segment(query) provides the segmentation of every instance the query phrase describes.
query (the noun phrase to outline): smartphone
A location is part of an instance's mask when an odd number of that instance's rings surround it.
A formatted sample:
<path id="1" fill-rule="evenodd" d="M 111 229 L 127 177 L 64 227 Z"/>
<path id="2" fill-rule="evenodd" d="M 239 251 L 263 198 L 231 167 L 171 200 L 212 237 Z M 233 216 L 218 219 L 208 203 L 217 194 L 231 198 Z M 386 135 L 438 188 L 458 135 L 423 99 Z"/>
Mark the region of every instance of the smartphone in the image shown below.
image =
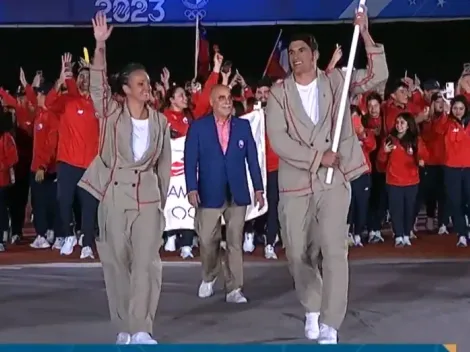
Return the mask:
<path id="1" fill-rule="evenodd" d="M 232 67 L 232 62 L 230 61 L 226 61 L 222 66 L 221 70 L 223 73 L 227 73 L 230 72 L 230 71 Z"/>
<path id="2" fill-rule="evenodd" d="M 449 100 L 454 98 L 455 94 L 455 84 L 452 82 L 447 82 L 446 85 L 446 98 Z"/>

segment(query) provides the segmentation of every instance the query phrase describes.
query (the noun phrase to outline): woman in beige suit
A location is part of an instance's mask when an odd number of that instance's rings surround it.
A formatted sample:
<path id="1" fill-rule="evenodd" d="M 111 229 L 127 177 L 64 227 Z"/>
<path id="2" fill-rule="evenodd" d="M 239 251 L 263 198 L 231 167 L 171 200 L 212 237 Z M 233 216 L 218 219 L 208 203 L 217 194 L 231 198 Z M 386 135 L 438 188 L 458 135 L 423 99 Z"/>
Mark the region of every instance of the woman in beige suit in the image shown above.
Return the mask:
<path id="1" fill-rule="evenodd" d="M 113 27 L 108 27 L 105 16 L 100 13 L 92 20 L 96 45 L 93 64 L 90 69 L 90 92 L 100 123 L 100 144 L 99 153 L 81 179 L 79 185 L 100 200 L 98 215 L 100 234 L 97 240 L 97 249 L 102 263 L 111 318 L 119 329 L 117 344 L 157 344 L 152 335 L 152 328 L 161 289 L 162 267 L 159 251 L 165 226 L 163 211 L 169 186 L 171 162 L 170 135 L 166 118 L 148 106 L 151 89 L 149 78 L 144 68 L 137 64 L 128 65 L 119 76 L 120 86 L 125 99 L 122 104 L 113 99 L 106 75 L 105 44 L 111 33 Z"/>

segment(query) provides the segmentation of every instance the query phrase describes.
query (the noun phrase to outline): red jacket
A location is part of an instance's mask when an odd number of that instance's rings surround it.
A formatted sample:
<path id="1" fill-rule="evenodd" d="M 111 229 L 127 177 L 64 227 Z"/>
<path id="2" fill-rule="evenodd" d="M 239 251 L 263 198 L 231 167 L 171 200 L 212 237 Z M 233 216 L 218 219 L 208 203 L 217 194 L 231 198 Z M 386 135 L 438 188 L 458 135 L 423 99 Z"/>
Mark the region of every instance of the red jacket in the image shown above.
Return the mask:
<path id="1" fill-rule="evenodd" d="M 212 89 L 218 82 L 219 77 L 219 73 L 212 72 L 207 79 L 201 92 L 194 93 L 191 97 L 191 101 L 193 106 L 192 112 L 195 119 L 202 117 L 210 113 L 211 109 L 210 102 L 210 94 Z"/>
<path id="2" fill-rule="evenodd" d="M 185 116 L 184 112 L 175 111 L 170 109 L 165 109 L 163 113 L 167 118 L 170 129 L 173 133 L 174 138 L 178 138 L 181 137 L 186 136 L 189 126 L 190 119 Z"/>
<path id="3" fill-rule="evenodd" d="M 34 116 L 34 110 L 27 98 L 23 103 L 19 103 L 17 99 L 1 88 L 0 89 L 0 95 L 4 102 L 4 104 L 13 108 L 15 112 L 17 128 L 15 134 L 15 140 L 17 147 L 17 151 L 19 159 L 15 167 L 17 177 L 20 177 L 29 175 L 29 170 L 32 156 L 33 142 L 32 138 L 33 134 Z"/>
<path id="4" fill-rule="evenodd" d="M 423 140 L 429 153 L 429 157 L 427 163 L 429 165 L 435 165 L 433 166 L 443 165 L 445 157 L 445 146 L 444 135 L 441 133 L 439 133 L 440 125 L 442 123 L 442 119 L 447 119 L 446 115 L 442 114 L 441 116 L 428 121 L 423 122 L 420 127 L 420 133 Z"/>
<path id="5" fill-rule="evenodd" d="M 58 128 L 59 122 L 57 118 L 53 113 L 42 108 L 38 108 L 38 112 L 34 124 L 34 139 L 33 156 L 31 166 L 31 171 L 35 172 L 42 169 L 51 174 L 56 172 L 56 163 L 58 140 Z"/>
<path id="6" fill-rule="evenodd" d="M 18 163 L 18 155 L 16 145 L 14 139 L 10 133 L 6 132 L 0 138 L 0 187 L 5 187 L 12 184 L 11 173 L 13 172 L 12 168 Z"/>
<path id="7" fill-rule="evenodd" d="M 391 99 L 382 104 L 382 111 L 384 118 L 384 122 L 382 130 L 382 137 L 388 136 L 395 126 L 397 117 L 400 113 L 407 112 L 412 114 L 417 115 L 422 112 L 422 109 L 415 105 L 410 101 L 406 106 L 400 106 L 396 104 L 392 99 Z"/>
<path id="8" fill-rule="evenodd" d="M 58 145 L 57 160 L 80 168 L 87 168 L 91 163 L 98 153 L 99 141 L 99 122 L 97 118 L 93 103 L 90 97 L 85 97 L 80 95 L 73 80 L 67 80 L 68 94 L 59 95 L 54 89 L 50 102 L 46 100 L 46 106 L 50 106 L 48 109 L 57 114 L 59 121 L 59 138 Z"/>
<path id="9" fill-rule="evenodd" d="M 436 133 L 442 136 L 444 145 L 445 145 L 444 151 L 443 165 L 456 168 L 466 168 L 470 167 L 470 123 L 465 127 L 461 121 L 449 116 L 450 117 L 444 117 L 436 121 L 435 128 Z"/>
<path id="10" fill-rule="evenodd" d="M 366 129 L 362 135 L 358 137 L 362 147 L 362 150 L 364 154 L 367 164 L 369 168 L 369 174 L 372 170 L 372 167 L 370 157 L 370 153 L 375 150 L 377 146 L 376 141 L 376 137 L 373 130 L 368 130 Z"/>
<path id="11" fill-rule="evenodd" d="M 398 138 L 392 137 L 392 142 L 395 147 L 390 153 L 386 153 L 384 147 L 386 147 L 383 143 L 378 154 L 378 160 L 386 165 L 386 182 L 388 185 L 399 186 L 409 186 L 419 184 L 420 180 L 419 175 L 419 170 L 418 161 L 422 160 L 426 163 L 428 156 L 428 152 L 424 143 L 419 137 L 418 140 L 418 160 L 403 147 Z"/>

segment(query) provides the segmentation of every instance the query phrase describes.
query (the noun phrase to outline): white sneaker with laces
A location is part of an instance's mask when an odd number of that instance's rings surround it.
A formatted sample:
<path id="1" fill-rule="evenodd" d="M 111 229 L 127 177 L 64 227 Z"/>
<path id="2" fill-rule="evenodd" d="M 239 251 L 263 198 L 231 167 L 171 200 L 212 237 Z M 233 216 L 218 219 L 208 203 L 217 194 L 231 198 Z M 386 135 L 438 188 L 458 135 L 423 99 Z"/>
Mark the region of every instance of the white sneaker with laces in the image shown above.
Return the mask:
<path id="1" fill-rule="evenodd" d="M 360 235 L 354 235 L 353 240 L 354 242 L 354 246 L 357 247 L 363 247 L 362 240 L 362 239 Z"/>
<path id="2" fill-rule="evenodd" d="M 50 248 L 50 245 L 48 241 L 47 241 L 45 237 L 37 235 L 35 239 L 30 245 L 30 247 L 37 249 L 43 249 Z"/>
<path id="3" fill-rule="evenodd" d="M 47 239 L 48 243 L 52 245 L 54 242 L 55 234 L 54 236 L 54 231 L 52 230 L 47 230 L 46 237 L 46 241 Z"/>
<path id="4" fill-rule="evenodd" d="M 16 244 L 20 242 L 21 238 L 21 236 L 17 234 L 13 235 L 12 236 L 10 242 L 12 244 Z"/>
<path id="5" fill-rule="evenodd" d="M 276 254 L 273 246 L 271 245 L 266 245 L 264 249 L 264 254 L 266 259 L 274 259 L 274 260 L 278 259 L 277 255 Z"/>
<path id="6" fill-rule="evenodd" d="M 198 297 L 201 298 L 207 298 L 213 295 L 214 293 L 214 289 L 213 289 L 216 279 L 214 279 L 214 280 L 210 282 L 206 282 L 202 281 L 199 287 L 198 293 Z"/>
<path id="7" fill-rule="evenodd" d="M 247 299 L 246 298 L 241 291 L 241 289 L 236 289 L 227 294 L 226 295 L 226 302 L 229 303 L 247 303 Z"/>
<path id="8" fill-rule="evenodd" d="M 65 239 L 62 237 L 57 237 L 55 240 L 53 246 L 52 244 L 52 249 L 62 250 L 60 249 L 62 248 L 64 243 L 65 243 Z"/>
<path id="9" fill-rule="evenodd" d="M 0 252 L 5 252 L 6 249 L 3 243 L 0 243 Z"/>
<path id="10" fill-rule="evenodd" d="M 90 246 L 86 246 L 81 249 L 81 252 L 80 259 L 95 259 L 92 248 Z"/>
<path id="11" fill-rule="evenodd" d="M 320 313 L 310 312 L 312 313 L 306 313 L 305 316 L 306 317 L 305 324 L 305 335 L 307 339 L 312 340 L 316 340 L 319 338 L 320 330 L 319 323 L 319 319 Z"/>
<path id="12" fill-rule="evenodd" d="M 77 239 L 75 235 L 66 237 L 65 241 L 61 249 L 60 250 L 60 254 L 63 255 L 71 255 L 73 252 L 74 248 L 77 244 Z"/>
<path id="13" fill-rule="evenodd" d="M 412 239 L 416 239 L 418 238 L 416 234 L 417 231 L 416 230 L 414 231 L 410 231 L 410 235 L 409 238 Z"/>
<path id="14" fill-rule="evenodd" d="M 459 239 L 457 243 L 457 247 L 467 247 L 468 243 L 467 245 L 467 238 L 463 236 L 459 236 Z"/>
<path id="15" fill-rule="evenodd" d="M 143 332 L 139 332 L 131 336 L 131 344 L 139 344 L 143 345 L 154 344 L 158 344 L 158 342 L 154 339 L 152 337 L 149 333 Z"/>
<path id="16" fill-rule="evenodd" d="M 117 335 L 116 344 L 117 345 L 126 345 L 131 343 L 131 334 L 122 332 Z"/>
<path id="17" fill-rule="evenodd" d="M 395 237 L 395 247 L 404 247 L 405 244 L 404 243 L 403 237 Z"/>
<path id="18" fill-rule="evenodd" d="M 380 231 L 370 231 L 369 233 L 368 242 L 371 244 L 382 243 L 384 242 L 384 238 L 382 236 Z"/>
<path id="19" fill-rule="evenodd" d="M 181 248 L 180 255 L 182 259 L 194 258 L 194 256 L 192 252 L 192 248 L 189 246 L 184 246 Z"/>
<path id="20" fill-rule="evenodd" d="M 255 249 L 254 240 L 254 233 L 245 233 L 243 247 L 243 251 L 246 252 L 252 253 Z"/>
<path id="21" fill-rule="evenodd" d="M 173 236 L 168 236 L 164 247 L 164 250 L 168 252 L 175 252 L 176 250 L 176 235 L 171 235 Z"/>
<path id="22" fill-rule="evenodd" d="M 403 245 L 406 246 L 410 246 L 412 245 L 410 239 L 410 237 L 406 236 L 404 236 L 403 239 Z"/>
<path id="23" fill-rule="evenodd" d="M 220 248 L 224 250 L 224 251 L 227 250 L 227 245 L 226 241 L 221 241 L 220 244 Z"/>
<path id="24" fill-rule="evenodd" d="M 445 226 L 444 224 L 440 226 L 438 231 L 438 235 L 444 235 L 449 234 L 449 233 L 447 229 L 446 224 Z"/>
<path id="25" fill-rule="evenodd" d="M 318 344 L 336 344 L 338 343 L 337 330 L 327 325 L 322 323 L 321 325 L 320 323 L 320 330 L 318 340 Z"/>

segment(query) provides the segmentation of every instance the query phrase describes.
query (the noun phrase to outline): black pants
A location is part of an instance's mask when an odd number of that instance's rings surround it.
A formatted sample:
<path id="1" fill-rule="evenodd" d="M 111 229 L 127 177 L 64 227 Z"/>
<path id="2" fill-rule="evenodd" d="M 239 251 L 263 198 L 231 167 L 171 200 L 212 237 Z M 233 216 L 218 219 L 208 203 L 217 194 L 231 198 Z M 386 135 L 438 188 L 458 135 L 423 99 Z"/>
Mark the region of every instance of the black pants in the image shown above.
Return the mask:
<path id="1" fill-rule="evenodd" d="M 22 235 L 25 222 L 26 208 L 28 201 L 29 191 L 30 187 L 29 178 L 29 174 L 22 176 L 15 174 L 15 184 L 8 188 L 8 206 L 10 210 L 11 222 L 11 227 L 12 235 Z"/>
<path id="2" fill-rule="evenodd" d="M 192 247 L 193 241 L 194 236 L 197 236 L 195 231 L 194 230 L 186 229 L 175 229 L 177 230 L 173 230 L 167 231 L 165 232 L 165 236 L 169 237 L 170 236 L 177 236 L 177 239 L 178 247 L 182 247 L 187 246 Z"/>
<path id="3" fill-rule="evenodd" d="M 460 236 L 466 237 L 468 232 L 465 220 L 467 201 L 470 200 L 470 168 L 458 168 L 444 167 L 444 180 L 448 205 L 452 218 L 454 231 Z"/>
<path id="4" fill-rule="evenodd" d="M 9 194 L 9 187 L 0 187 L 0 243 L 3 243 L 4 236 L 3 235 L 4 232 L 9 230 L 9 223 L 8 206 L 7 202 Z"/>
<path id="5" fill-rule="evenodd" d="M 73 205 L 74 200 L 77 195 L 80 204 L 81 214 L 81 229 L 84 236 L 83 243 L 84 247 L 94 245 L 96 217 L 97 216 L 98 200 L 85 190 L 76 186 L 86 170 L 62 162 L 57 165 L 58 181 L 57 197 L 59 205 L 62 226 L 62 230 L 61 234 L 68 236 L 74 236 L 73 232 L 70 225 L 72 223 Z"/>
<path id="6" fill-rule="evenodd" d="M 371 193 L 370 188 L 371 181 L 370 180 L 370 174 L 364 174 L 357 179 L 351 182 L 352 195 L 348 215 L 348 223 L 350 226 L 350 232 L 356 235 L 361 235 L 364 230 L 366 230 L 366 227 L 368 215 L 368 209 L 370 194 Z"/>
<path id="7" fill-rule="evenodd" d="M 55 234 L 59 234 L 62 230 L 61 225 L 59 208 L 57 200 L 57 189 L 56 174 L 45 174 L 45 177 L 43 181 L 39 183 L 35 181 L 35 173 L 31 173 L 30 181 L 31 187 L 31 194 L 34 217 L 34 226 L 37 235 L 45 236 L 48 229 L 53 229 Z"/>
<path id="8" fill-rule="evenodd" d="M 386 215 L 388 207 L 388 197 L 387 190 L 385 182 L 385 173 L 375 172 L 371 174 L 371 189 L 369 205 L 368 220 L 368 231 L 380 231 L 382 227 L 382 223 Z"/>
<path id="9" fill-rule="evenodd" d="M 426 166 L 426 191 L 427 195 L 426 204 L 426 213 L 428 218 L 434 218 L 437 210 L 438 225 L 448 225 L 450 215 L 448 207 L 446 204 L 446 196 L 444 180 L 444 166 Z"/>
<path id="10" fill-rule="evenodd" d="M 426 168 L 420 167 L 419 170 L 419 174 L 420 182 L 418 185 L 418 191 L 415 202 L 415 209 L 414 214 L 415 220 L 418 215 L 422 207 L 426 202 L 429 196 L 428 191 L 429 186 L 428 173 L 428 169 Z"/>
<path id="11" fill-rule="evenodd" d="M 410 236 L 411 231 L 413 228 L 415 216 L 415 204 L 419 185 L 405 186 L 399 186 L 387 185 L 389 209 L 391 217 L 392 228 L 395 236 L 396 237 Z"/>

